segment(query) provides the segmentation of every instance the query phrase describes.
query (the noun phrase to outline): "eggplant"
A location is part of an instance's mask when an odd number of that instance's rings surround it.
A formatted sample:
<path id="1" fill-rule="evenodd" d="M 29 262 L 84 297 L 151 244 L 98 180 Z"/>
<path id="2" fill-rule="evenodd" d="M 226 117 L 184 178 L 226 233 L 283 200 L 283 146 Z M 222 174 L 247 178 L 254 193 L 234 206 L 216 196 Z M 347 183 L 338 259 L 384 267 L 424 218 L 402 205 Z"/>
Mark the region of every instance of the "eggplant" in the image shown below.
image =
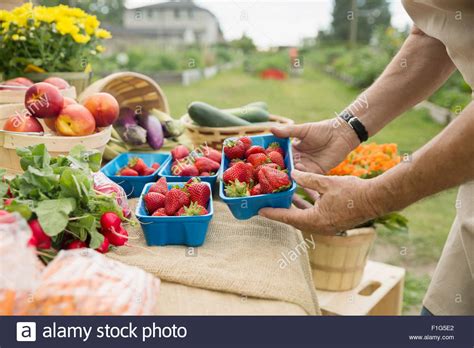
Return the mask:
<path id="1" fill-rule="evenodd" d="M 120 127 L 133 126 L 137 126 L 138 125 L 135 112 L 131 109 L 127 107 L 124 107 L 120 109 L 120 111 L 119 116 L 117 120 L 114 124 L 115 126 Z"/>
<path id="2" fill-rule="evenodd" d="M 162 126 L 165 138 L 172 137 L 178 137 L 184 132 L 184 128 L 183 124 L 179 121 L 174 119 L 169 115 L 157 109 L 150 109 L 150 116 L 154 116 L 159 120 Z"/>
<path id="3" fill-rule="evenodd" d="M 118 126 L 117 131 L 122 139 L 128 144 L 133 145 L 141 145 L 146 143 L 147 141 L 147 131 L 142 127 L 138 125 L 128 125 L 124 127 L 119 127 Z"/>
<path id="4" fill-rule="evenodd" d="M 162 126 L 160 122 L 156 117 L 150 116 L 145 112 L 137 116 L 139 125 L 145 129 L 147 133 L 147 141 L 149 146 L 156 150 L 161 148 L 164 143 L 164 136 Z"/>

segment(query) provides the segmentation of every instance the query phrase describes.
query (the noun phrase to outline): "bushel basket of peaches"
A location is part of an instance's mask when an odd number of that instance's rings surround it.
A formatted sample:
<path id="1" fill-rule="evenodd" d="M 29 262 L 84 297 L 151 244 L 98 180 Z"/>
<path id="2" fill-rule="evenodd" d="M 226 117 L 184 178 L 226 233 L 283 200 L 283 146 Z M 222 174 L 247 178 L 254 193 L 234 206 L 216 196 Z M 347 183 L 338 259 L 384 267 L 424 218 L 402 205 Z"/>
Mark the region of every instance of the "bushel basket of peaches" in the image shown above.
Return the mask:
<path id="1" fill-rule="evenodd" d="M 56 78 L 52 84 L 51 80 L 32 84 L 26 90 L 23 104 L 8 104 L 0 105 L 0 167 L 4 168 L 11 172 L 21 172 L 20 160 L 16 152 L 16 148 L 44 144 L 49 152 L 54 155 L 67 154 L 76 145 L 82 145 L 89 149 L 94 149 L 103 152 L 111 134 L 111 125 L 117 120 L 119 113 L 119 106 L 117 101 L 112 95 L 105 93 L 97 93 L 89 96 L 81 104 L 72 98 L 64 96 L 61 92 L 61 85 L 68 86 L 66 81 Z"/>

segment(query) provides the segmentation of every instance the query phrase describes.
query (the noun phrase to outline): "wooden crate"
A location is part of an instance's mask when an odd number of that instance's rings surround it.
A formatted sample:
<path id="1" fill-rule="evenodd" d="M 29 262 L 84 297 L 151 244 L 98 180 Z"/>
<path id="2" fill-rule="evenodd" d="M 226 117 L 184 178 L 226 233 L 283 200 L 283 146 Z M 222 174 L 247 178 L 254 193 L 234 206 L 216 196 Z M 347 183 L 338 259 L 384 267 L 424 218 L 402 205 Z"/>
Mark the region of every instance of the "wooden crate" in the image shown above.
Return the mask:
<path id="1" fill-rule="evenodd" d="M 405 274 L 405 269 L 377 262 L 369 261 L 368 260 L 361 283 L 355 288 L 348 291 L 336 292 L 317 290 L 319 302 L 323 315 L 401 315 L 403 295 L 403 290 Z"/>

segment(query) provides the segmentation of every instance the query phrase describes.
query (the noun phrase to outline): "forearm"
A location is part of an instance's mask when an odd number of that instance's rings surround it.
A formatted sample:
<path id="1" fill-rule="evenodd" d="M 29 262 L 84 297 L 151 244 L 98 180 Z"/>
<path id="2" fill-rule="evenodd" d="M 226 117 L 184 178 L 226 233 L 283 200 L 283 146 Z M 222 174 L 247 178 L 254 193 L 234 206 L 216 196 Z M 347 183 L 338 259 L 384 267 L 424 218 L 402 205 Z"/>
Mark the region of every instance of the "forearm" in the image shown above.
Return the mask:
<path id="1" fill-rule="evenodd" d="M 382 215 L 388 212 L 399 210 L 423 198 L 474 179 L 474 102 L 471 102 L 457 118 L 438 135 L 414 154 L 410 160 L 401 163 L 384 174 L 374 179 L 368 194 L 369 198 L 378 214 Z"/>
<path id="2" fill-rule="evenodd" d="M 347 108 L 361 120 L 367 129 L 370 136 L 376 133 L 392 120 L 430 95 L 440 87 L 454 71 L 455 67 L 448 55 L 445 46 L 438 40 L 424 34 L 419 29 L 414 28 L 400 50 L 379 78 Z"/>

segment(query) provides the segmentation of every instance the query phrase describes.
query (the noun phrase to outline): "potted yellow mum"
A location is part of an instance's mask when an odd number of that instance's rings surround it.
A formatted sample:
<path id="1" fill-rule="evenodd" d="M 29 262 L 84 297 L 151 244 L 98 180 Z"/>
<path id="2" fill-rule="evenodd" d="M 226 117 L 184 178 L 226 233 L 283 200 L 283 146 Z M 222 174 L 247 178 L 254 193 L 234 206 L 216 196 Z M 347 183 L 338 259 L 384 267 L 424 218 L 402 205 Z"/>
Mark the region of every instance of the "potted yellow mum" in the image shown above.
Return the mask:
<path id="1" fill-rule="evenodd" d="M 100 27 L 100 23 L 96 17 L 88 14 L 81 9 L 61 5 L 52 7 L 34 6 L 30 3 L 25 4 L 10 11 L 0 10 L 0 70 L 6 79 L 22 76 L 28 77 L 34 81 L 39 81 L 51 76 L 57 76 L 69 81 L 79 93 L 87 86 L 90 78 L 90 57 L 100 54 L 105 49 L 101 44 L 102 40 L 111 38 L 111 34 Z"/>

